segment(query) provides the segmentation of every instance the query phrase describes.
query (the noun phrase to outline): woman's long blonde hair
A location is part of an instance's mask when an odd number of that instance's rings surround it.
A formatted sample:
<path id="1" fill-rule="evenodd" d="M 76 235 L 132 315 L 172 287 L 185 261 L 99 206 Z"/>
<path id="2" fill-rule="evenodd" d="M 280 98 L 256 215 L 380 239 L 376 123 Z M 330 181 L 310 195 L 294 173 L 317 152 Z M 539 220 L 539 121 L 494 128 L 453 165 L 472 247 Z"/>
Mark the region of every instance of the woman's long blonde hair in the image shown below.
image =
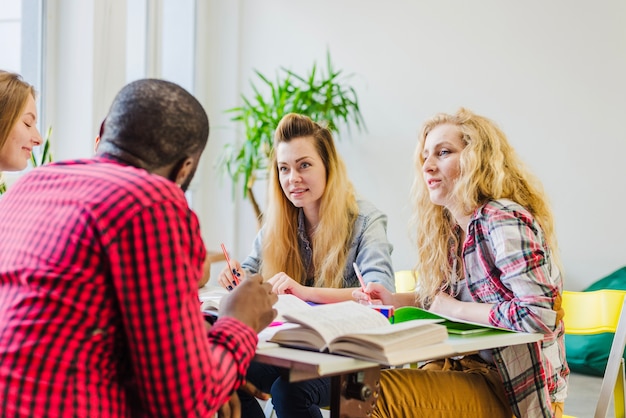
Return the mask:
<path id="1" fill-rule="evenodd" d="M 264 218 L 264 228 L 261 269 L 263 276 L 268 278 L 279 272 L 284 272 L 301 284 L 305 283 L 307 276 L 301 257 L 298 241 L 298 209 L 288 200 L 281 187 L 278 174 L 277 158 L 275 151 L 279 144 L 303 137 L 312 141 L 325 166 L 327 182 L 324 193 L 321 198 L 319 223 L 310 240 L 312 244 L 315 286 L 338 288 L 343 287 L 343 274 L 355 220 L 358 214 L 358 207 L 353 186 L 349 180 L 344 162 L 337 152 L 330 130 L 305 116 L 291 113 L 282 118 L 276 130 L 273 149 L 271 157 L 268 196 L 268 205 Z"/>
<path id="2" fill-rule="evenodd" d="M 439 291 L 448 289 L 453 278 L 463 278 L 463 263 L 461 257 L 461 235 L 456 220 L 446 208 L 432 203 L 422 170 L 424 162 L 423 153 L 425 141 L 432 129 L 439 125 L 448 124 L 458 127 L 459 133 L 465 144 L 460 156 L 460 173 L 452 192 L 461 210 L 469 215 L 489 201 L 499 199 L 509 199 L 528 209 L 542 228 L 553 258 L 558 264 L 557 243 L 552 212 L 549 207 L 547 197 L 540 182 L 524 165 L 511 146 L 502 130 L 492 121 L 461 107 L 455 114 L 439 113 L 423 124 L 415 152 L 416 173 L 412 188 L 412 194 L 415 208 L 411 222 L 415 229 L 418 252 L 416 269 L 419 279 L 420 292 L 417 296 L 418 303 L 427 306 Z"/>
<path id="3" fill-rule="evenodd" d="M 27 103 L 29 95 L 36 99 L 36 92 L 33 86 L 24 81 L 20 75 L 6 71 L 0 70 L 0 151 L 5 144 L 12 129 L 19 119 Z"/>

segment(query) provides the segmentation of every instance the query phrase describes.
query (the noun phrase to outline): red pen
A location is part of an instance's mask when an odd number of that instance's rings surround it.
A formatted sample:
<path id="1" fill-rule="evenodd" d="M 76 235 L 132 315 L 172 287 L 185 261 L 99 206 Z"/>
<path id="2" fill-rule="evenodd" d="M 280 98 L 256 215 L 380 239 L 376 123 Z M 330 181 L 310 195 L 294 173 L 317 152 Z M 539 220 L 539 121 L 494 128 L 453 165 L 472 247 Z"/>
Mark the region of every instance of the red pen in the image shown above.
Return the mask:
<path id="1" fill-rule="evenodd" d="M 362 290 L 367 296 L 369 302 L 371 303 L 371 298 L 369 294 L 365 293 L 366 284 L 365 283 L 361 273 L 356 263 L 354 261 L 353 263 L 353 267 L 358 279 L 359 279 L 360 285 L 361 283 Z"/>
<path id="2" fill-rule="evenodd" d="M 222 242 L 221 247 L 224 255 L 228 266 L 232 276 L 234 284 L 239 286 L 239 279 L 235 273 L 235 270 L 233 269 L 232 268 L 228 254 L 225 247 L 223 243 Z"/>

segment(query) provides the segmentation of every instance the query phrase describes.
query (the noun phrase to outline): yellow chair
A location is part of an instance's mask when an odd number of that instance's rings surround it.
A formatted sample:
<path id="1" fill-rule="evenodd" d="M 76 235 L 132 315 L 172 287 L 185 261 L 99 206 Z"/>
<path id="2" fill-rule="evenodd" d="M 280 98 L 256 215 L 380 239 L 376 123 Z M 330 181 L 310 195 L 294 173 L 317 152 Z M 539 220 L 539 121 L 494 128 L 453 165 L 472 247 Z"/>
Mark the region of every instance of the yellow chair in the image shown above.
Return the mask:
<path id="1" fill-rule="evenodd" d="M 587 292 L 563 291 L 562 306 L 565 312 L 564 322 L 565 324 L 565 333 L 577 335 L 585 334 L 597 334 L 605 332 L 616 332 L 617 327 L 622 305 L 626 292 L 621 290 L 605 289 Z"/>
<path id="2" fill-rule="evenodd" d="M 401 270 L 395 272 L 395 289 L 397 293 L 401 293 L 410 292 L 414 291 L 417 283 L 417 278 L 415 272 L 411 270 Z"/>
<path id="3" fill-rule="evenodd" d="M 612 393 L 614 400 L 615 418 L 624 418 L 626 409 L 623 353 L 626 346 L 626 310 L 624 303 L 625 291 L 605 289 L 596 291 L 584 292 L 564 291 L 562 305 L 565 312 L 564 321 L 566 335 L 597 334 L 607 332 L 615 333 L 602 382 L 600 394 L 596 407 L 594 418 L 605 418 L 607 413 Z M 564 418 L 573 418 L 564 414 Z"/>

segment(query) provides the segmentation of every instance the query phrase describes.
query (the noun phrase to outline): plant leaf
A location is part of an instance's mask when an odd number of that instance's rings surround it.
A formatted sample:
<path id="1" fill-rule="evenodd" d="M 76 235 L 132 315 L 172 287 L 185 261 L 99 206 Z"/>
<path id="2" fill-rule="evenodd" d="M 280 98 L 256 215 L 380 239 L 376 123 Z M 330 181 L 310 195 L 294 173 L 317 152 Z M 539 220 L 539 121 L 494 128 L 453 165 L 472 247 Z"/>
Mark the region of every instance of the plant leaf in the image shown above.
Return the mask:
<path id="1" fill-rule="evenodd" d="M 333 67 L 330 51 L 326 50 L 326 66 L 322 71 L 314 61 L 310 71 L 303 76 L 285 67 L 279 67 L 273 81 L 258 70 L 254 69 L 257 82 L 250 81 L 252 96 L 241 95 L 241 105 L 226 110 L 231 116 L 231 121 L 241 124 L 245 137 L 233 144 L 229 143 L 224 145 L 218 164 L 221 172 L 227 174 L 233 182 L 233 190 L 237 185 L 241 186 L 242 196 L 247 197 L 248 189 L 254 181 L 257 170 L 265 170 L 272 150 L 274 131 L 279 122 L 285 114 L 293 112 L 306 115 L 318 122 L 326 122 L 329 129 L 337 134 L 337 138 L 341 137 L 338 131 L 340 126 L 345 126 L 349 132 L 353 125 L 360 131 L 366 129 L 359 105 L 356 90 L 348 82 L 352 76 L 343 76 L 343 70 L 337 70 Z"/>

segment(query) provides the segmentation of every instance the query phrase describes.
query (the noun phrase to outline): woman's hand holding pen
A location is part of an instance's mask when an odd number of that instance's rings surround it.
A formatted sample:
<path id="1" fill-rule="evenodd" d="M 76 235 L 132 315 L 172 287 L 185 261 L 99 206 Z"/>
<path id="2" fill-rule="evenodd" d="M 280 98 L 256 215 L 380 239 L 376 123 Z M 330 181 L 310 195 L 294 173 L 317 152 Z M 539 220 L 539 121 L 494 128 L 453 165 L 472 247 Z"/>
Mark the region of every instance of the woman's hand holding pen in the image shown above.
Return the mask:
<path id="1" fill-rule="evenodd" d="M 228 270 L 230 271 L 230 275 L 232 279 L 230 284 L 225 283 L 221 283 L 223 287 L 227 288 L 230 292 L 235 286 L 239 285 L 240 281 L 241 274 L 239 272 L 241 265 L 235 260 L 232 263 L 231 260 L 224 244 L 222 242 L 221 246 L 227 265 Z"/>
<path id="2" fill-rule="evenodd" d="M 376 304 L 381 303 L 385 305 L 394 305 L 394 294 L 392 293 L 379 283 L 368 282 L 364 290 L 361 288 L 355 288 L 352 293 L 353 298 L 358 302 L 362 304 L 368 304 L 372 303 Z"/>
<path id="3" fill-rule="evenodd" d="M 219 309 L 220 313 L 220 319 L 224 317 L 233 317 L 254 329 L 258 333 L 269 325 L 276 316 L 278 312 L 272 306 L 277 302 L 278 298 L 271 290 L 271 286 L 267 283 L 263 283 L 263 278 L 258 274 L 253 274 L 248 276 L 230 293 L 222 298 Z"/>
<path id="4" fill-rule="evenodd" d="M 218 277 L 218 281 L 219 285 L 229 290 L 232 290 L 238 284 L 235 278 L 240 281 L 244 278 L 242 275 L 243 271 L 240 263 L 236 260 L 230 259 L 230 264 L 225 266 L 220 273 Z"/>

